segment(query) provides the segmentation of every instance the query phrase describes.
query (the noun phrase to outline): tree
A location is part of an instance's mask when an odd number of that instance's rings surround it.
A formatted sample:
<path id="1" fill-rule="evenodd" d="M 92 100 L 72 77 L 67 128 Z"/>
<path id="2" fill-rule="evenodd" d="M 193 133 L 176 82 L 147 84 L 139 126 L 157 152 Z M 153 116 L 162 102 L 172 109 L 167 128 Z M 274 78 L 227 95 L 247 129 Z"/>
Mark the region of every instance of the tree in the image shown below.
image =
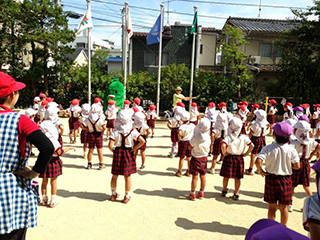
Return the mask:
<path id="1" fill-rule="evenodd" d="M 229 25 L 226 25 L 222 33 L 226 35 L 226 41 L 222 45 L 223 56 L 224 62 L 229 68 L 229 70 L 233 73 L 233 77 L 236 81 L 237 85 L 237 100 L 241 100 L 242 87 L 249 88 L 248 81 L 250 78 L 249 72 L 246 65 L 244 63 L 248 57 L 241 49 L 241 47 L 249 42 L 244 39 L 243 32 L 238 28 L 233 27 Z"/>

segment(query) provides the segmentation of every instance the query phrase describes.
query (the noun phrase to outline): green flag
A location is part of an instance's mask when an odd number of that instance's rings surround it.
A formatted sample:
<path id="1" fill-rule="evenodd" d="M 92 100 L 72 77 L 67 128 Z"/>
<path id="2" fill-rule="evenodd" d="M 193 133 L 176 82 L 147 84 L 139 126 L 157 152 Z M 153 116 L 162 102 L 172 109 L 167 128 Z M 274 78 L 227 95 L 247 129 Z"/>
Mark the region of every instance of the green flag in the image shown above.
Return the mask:
<path id="1" fill-rule="evenodd" d="M 192 27 L 190 31 L 190 34 L 196 33 L 198 30 L 198 23 L 197 16 L 197 12 L 196 10 L 194 17 Z"/>

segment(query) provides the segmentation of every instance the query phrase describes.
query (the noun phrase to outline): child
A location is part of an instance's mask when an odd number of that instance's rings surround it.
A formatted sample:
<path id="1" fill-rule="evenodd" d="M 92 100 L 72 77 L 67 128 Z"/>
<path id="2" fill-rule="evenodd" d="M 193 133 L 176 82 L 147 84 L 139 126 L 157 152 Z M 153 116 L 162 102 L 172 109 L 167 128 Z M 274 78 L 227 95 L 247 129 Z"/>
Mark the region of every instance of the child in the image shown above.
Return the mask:
<path id="1" fill-rule="evenodd" d="M 198 124 L 199 114 L 198 107 L 196 103 L 194 102 L 191 103 L 190 116 L 190 123 L 194 123 L 192 124 L 196 125 Z"/>
<path id="2" fill-rule="evenodd" d="M 314 111 L 312 117 L 311 123 L 312 133 L 315 134 L 316 132 L 317 125 L 319 121 L 320 113 L 320 104 L 316 104 L 312 105 L 314 106 Z"/>
<path id="3" fill-rule="evenodd" d="M 142 162 L 140 169 L 144 169 L 145 167 L 145 160 L 146 158 L 145 153 L 147 140 L 148 135 L 150 135 L 150 130 L 148 125 L 146 124 L 145 123 L 145 115 L 141 112 L 135 106 L 134 108 L 133 108 L 135 112 L 134 117 L 134 122 L 133 126 L 141 135 L 144 139 L 145 141 L 144 145 L 139 148 L 134 154 L 135 154 L 135 159 L 136 159 L 138 152 L 139 149 L 140 151 Z M 137 142 L 136 140 L 135 145 L 139 144 L 138 140 Z"/>
<path id="4" fill-rule="evenodd" d="M 309 132 L 311 131 L 310 125 L 308 122 L 308 118 L 304 115 L 299 117 L 299 121 L 293 126 L 294 130 L 294 134 L 297 139 L 291 143 L 297 151 L 300 158 L 300 170 L 293 170 L 292 179 L 292 195 L 294 195 L 294 190 L 298 185 L 302 185 L 307 195 L 307 196 L 311 196 L 312 192 L 310 188 L 310 165 L 309 161 L 312 157 L 314 153 L 319 151 L 319 144 L 315 140 L 310 138 Z M 288 207 L 288 211 L 291 212 L 293 211 L 293 207 L 291 203 Z"/>
<path id="5" fill-rule="evenodd" d="M 189 124 L 190 114 L 189 112 L 185 111 L 184 110 L 181 114 L 181 120 L 183 124 L 179 127 L 178 132 L 178 137 L 179 141 L 178 146 L 178 151 L 177 156 L 180 158 L 179 161 L 178 171 L 174 174 L 178 177 L 182 177 L 182 170 L 184 158 L 186 157 L 188 164 L 188 169 L 185 173 L 184 175 L 187 176 L 191 176 L 189 172 L 190 166 L 191 155 L 191 151 L 189 148 L 189 142 L 193 135 L 193 133 L 195 126 L 194 124 Z"/>
<path id="6" fill-rule="evenodd" d="M 253 122 L 255 117 L 254 112 L 255 110 L 259 110 L 260 109 L 260 105 L 256 103 L 250 106 L 252 107 L 250 112 L 249 113 L 250 116 L 253 116 L 253 118 L 251 122 L 247 125 L 247 127 L 246 131 L 250 131 L 251 125 L 252 127 L 252 122 Z"/>
<path id="7" fill-rule="evenodd" d="M 168 120 L 167 127 L 170 129 L 171 133 L 171 138 L 172 146 L 171 151 L 168 156 L 168 157 L 172 158 L 174 157 L 174 153 L 176 146 L 177 142 L 179 141 L 178 136 L 178 130 L 180 126 L 180 115 L 182 111 L 182 107 L 181 107 L 177 105 L 174 109 L 174 115 Z M 179 102 L 178 103 L 179 105 Z"/>
<path id="8" fill-rule="evenodd" d="M 192 174 L 191 191 L 189 196 L 191 200 L 195 200 L 196 196 L 195 192 L 197 184 L 198 178 L 198 174 L 200 174 L 200 182 L 201 180 L 200 190 L 198 193 L 198 198 L 201 199 L 204 197 L 204 192 L 206 184 L 207 161 L 207 157 L 209 152 L 211 143 L 210 130 L 211 123 L 209 119 L 205 118 L 202 118 L 199 123 L 194 130 L 194 134 L 190 141 L 190 146 L 192 147 L 191 151 L 192 157 L 190 163 L 190 174 Z"/>
<path id="9" fill-rule="evenodd" d="M 252 125 L 250 129 L 249 136 L 250 139 L 254 145 L 254 147 L 251 153 L 250 158 L 250 163 L 249 168 L 244 171 L 248 175 L 254 175 L 253 168 L 256 156 L 261 150 L 265 145 L 266 147 L 265 135 L 267 128 L 268 123 L 266 119 L 266 112 L 263 110 L 258 110 L 254 111 L 255 116 L 255 120 L 252 123 Z"/>
<path id="10" fill-rule="evenodd" d="M 211 123 L 210 132 L 211 133 L 214 127 L 216 120 L 217 115 L 216 111 L 216 107 L 215 103 L 211 102 L 208 105 L 208 110 L 206 114 L 205 113 L 205 117 L 209 119 Z M 208 156 L 211 156 L 211 150 L 213 146 L 213 143 L 215 142 L 211 142 L 211 144 Z"/>
<path id="11" fill-rule="evenodd" d="M 88 117 L 84 123 L 84 125 L 88 131 L 89 150 L 87 160 L 88 160 L 88 164 L 86 168 L 86 169 L 90 170 L 92 167 L 92 159 L 94 148 L 97 147 L 98 156 L 99 160 L 99 168 L 97 169 L 101 170 L 105 168 L 106 167 L 103 163 L 103 133 L 106 129 L 105 119 L 101 117 L 102 106 L 97 103 L 93 103 L 90 109 L 90 111 Z"/>
<path id="12" fill-rule="evenodd" d="M 39 107 L 38 116 L 39 114 L 39 119 L 38 123 L 41 123 L 39 122 L 43 121 L 45 113 L 48 103 L 48 101 L 44 100 L 42 100 L 40 105 Z"/>
<path id="13" fill-rule="evenodd" d="M 272 128 L 273 126 L 276 122 L 275 115 L 277 111 L 278 113 L 278 111 L 275 107 L 275 106 L 277 103 L 274 99 L 270 99 L 272 100 L 269 100 L 269 110 L 267 116 L 267 121 L 269 122 L 270 126 L 270 130 L 269 135 L 273 134 L 272 133 Z"/>
<path id="14" fill-rule="evenodd" d="M 302 107 L 298 106 L 297 105 L 294 109 L 293 107 L 293 114 L 294 112 L 293 119 L 297 121 L 298 121 L 298 118 L 303 115 L 304 115 L 303 112 L 304 111 Z"/>
<path id="15" fill-rule="evenodd" d="M 138 97 L 134 99 L 134 102 L 133 107 L 135 107 L 141 112 L 145 113 L 144 109 L 142 109 L 144 108 L 140 106 L 141 101 L 140 98 L 139 99 Z"/>
<path id="16" fill-rule="evenodd" d="M 244 105 L 238 105 L 238 110 L 236 116 L 237 117 L 243 122 L 243 125 L 241 129 L 241 134 L 246 134 L 246 127 L 245 129 L 246 125 L 247 118 L 246 113 L 247 115 L 246 110 L 246 109 Z"/>
<path id="17" fill-rule="evenodd" d="M 275 220 L 277 208 L 279 208 L 281 215 L 281 224 L 286 226 L 288 219 L 288 214 L 287 205 L 291 204 L 292 198 L 292 180 L 291 182 L 292 169 L 300 169 L 299 156 L 293 145 L 289 145 L 289 138 L 293 131 L 292 127 L 287 122 L 280 122 L 273 126 L 273 137 L 275 140 L 272 144 L 265 146 L 258 155 L 255 163 L 259 173 L 263 176 L 265 176 L 265 182 L 264 201 L 268 202 L 268 218 L 274 220 Z M 262 164 L 265 160 L 265 170 L 262 169 Z"/>
<path id="18" fill-rule="evenodd" d="M 240 131 L 242 131 L 242 134 L 246 134 L 246 127 L 248 124 L 248 120 L 247 116 L 248 116 L 250 112 L 248 108 L 248 104 L 249 105 L 247 101 L 242 101 L 239 103 L 243 105 L 241 106 L 244 106 L 244 111 L 242 108 L 240 112 L 243 117 L 244 128 Z"/>
<path id="19" fill-rule="evenodd" d="M 80 100 L 78 99 L 73 99 L 70 106 L 67 110 L 67 112 L 69 115 L 69 133 L 70 143 L 72 144 L 76 143 L 77 135 L 77 131 L 79 127 L 79 119 L 81 111 L 82 110 L 80 106 L 79 105 Z M 73 135 L 73 139 L 72 137 Z"/>
<path id="20" fill-rule="evenodd" d="M 156 121 L 158 117 L 155 111 L 156 107 L 155 105 L 151 105 L 150 104 L 149 109 L 146 114 L 147 118 L 147 125 L 148 125 L 150 129 L 151 127 L 152 134 L 151 138 L 155 137 L 154 136 L 155 122 Z"/>
<path id="21" fill-rule="evenodd" d="M 48 119 L 43 121 L 40 125 L 40 127 L 43 132 L 51 141 L 55 149 L 55 152 L 50 161 L 44 173 L 39 175 L 39 178 L 43 178 L 41 186 L 42 202 L 39 204 L 42 206 L 46 206 L 52 208 L 54 208 L 58 203 L 56 199 L 57 189 L 57 177 L 62 175 L 62 162 L 60 158 L 65 153 L 70 150 L 76 150 L 72 147 L 69 147 L 62 150 L 62 146 L 58 140 L 58 131 L 51 120 Z M 51 200 L 49 201 L 47 194 L 47 185 L 50 177 L 51 193 Z"/>
<path id="22" fill-rule="evenodd" d="M 292 110 L 293 106 L 292 103 L 288 102 L 286 102 L 283 106 L 285 113 L 283 115 L 283 121 L 288 120 L 286 119 L 292 118 L 293 114 L 293 108 Z"/>
<path id="23" fill-rule="evenodd" d="M 320 162 L 317 162 L 311 167 L 315 170 L 316 174 L 316 180 L 317 194 L 307 197 L 304 202 L 303 213 L 303 223 L 304 229 L 310 232 L 310 238 L 313 240 L 319 239 L 320 233 Z"/>
<path id="24" fill-rule="evenodd" d="M 119 175 L 123 175 L 125 180 L 125 195 L 122 203 L 128 203 L 132 197 L 130 196 L 131 190 L 131 174 L 136 173 L 136 163 L 135 159 L 134 154 L 145 142 L 145 141 L 138 131 L 132 128 L 132 116 L 129 110 L 122 110 L 119 115 L 117 119 L 119 125 L 110 135 L 109 139 L 110 139 L 108 147 L 111 152 L 113 152 L 112 172 L 111 187 L 112 194 L 111 197 L 111 201 L 115 201 L 120 195 L 116 192 L 117 180 Z M 134 141 L 140 142 L 134 146 Z"/>
<path id="25" fill-rule="evenodd" d="M 113 130 L 115 127 L 115 121 L 117 116 L 118 110 L 119 112 L 119 107 L 116 106 L 116 102 L 113 100 L 109 100 L 108 105 L 108 107 L 106 111 L 105 110 L 105 114 L 107 118 L 107 130 L 106 137 L 109 138 L 110 134 Z"/>
<path id="26" fill-rule="evenodd" d="M 244 157 L 248 156 L 254 147 L 254 146 L 250 139 L 245 135 L 241 134 L 241 129 L 243 125 L 241 119 L 233 117 L 229 123 L 228 134 L 223 140 L 221 146 L 222 155 L 224 156 L 221 169 L 220 174 L 223 178 L 223 183 L 222 196 L 225 197 L 228 191 L 228 182 L 230 178 L 235 178 L 235 185 L 234 194 L 232 198 L 234 200 L 239 200 L 239 191 L 241 182 L 241 178 L 243 178 L 244 166 Z M 246 152 L 247 145 L 249 146 Z"/>
<path id="27" fill-rule="evenodd" d="M 82 105 L 82 109 L 81 114 L 79 121 L 79 122 L 81 129 L 80 139 L 82 144 L 83 144 L 83 158 L 87 158 L 87 153 L 89 142 L 89 135 L 88 131 L 84 125 L 88 118 L 90 110 L 90 104 L 86 103 Z"/>
<path id="28" fill-rule="evenodd" d="M 215 164 L 216 166 L 218 156 L 221 154 L 221 143 L 224 137 L 226 136 L 228 127 L 228 117 L 226 113 L 226 103 L 222 102 L 218 104 L 218 105 L 220 109 L 220 113 L 217 116 L 214 129 L 212 130 L 211 137 L 211 142 L 212 140 L 213 144 L 211 147 L 211 152 L 213 156 L 211 167 L 208 171 L 209 173 L 214 174 L 215 174 Z M 222 160 L 223 156 L 221 156 Z"/>
<path id="29" fill-rule="evenodd" d="M 56 102 L 50 102 L 49 104 L 48 102 L 48 107 L 45 113 L 45 119 L 47 120 L 51 120 L 58 131 L 59 134 L 58 139 L 59 143 L 62 145 L 63 145 L 63 141 L 62 137 L 64 130 L 63 124 L 60 120 L 58 114 L 59 110 L 58 105 Z"/>

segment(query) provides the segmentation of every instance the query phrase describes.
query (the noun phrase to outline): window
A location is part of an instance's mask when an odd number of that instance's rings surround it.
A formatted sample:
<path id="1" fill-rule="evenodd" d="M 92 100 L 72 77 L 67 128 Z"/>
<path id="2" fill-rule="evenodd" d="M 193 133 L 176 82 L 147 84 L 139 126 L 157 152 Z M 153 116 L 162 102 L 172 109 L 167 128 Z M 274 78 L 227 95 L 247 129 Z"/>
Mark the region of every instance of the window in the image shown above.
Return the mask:
<path id="1" fill-rule="evenodd" d="M 84 43 L 77 43 L 77 47 L 80 48 L 85 48 L 86 46 L 86 44 Z"/>
<path id="2" fill-rule="evenodd" d="M 270 43 L 261 43 L 260 46 L 260 56 L 263 57 L 270 57 L 271 59 L 272 53 L 272 44 Z"/>
<path id="3" fill-rule="evenodd" d="M 145 52 L 144 57 L 144 65 L 147 66 L 158 66 L 158 52 Z M 161 65 L 164 66 L 168 65 L 169 59 L 169 54 L 166 52 L 162 52 L 162 60 Z"/>
<path id="4" fill-rule="evenodd" d="M 200 47 L 200 54 L 203 54 L 203 44 L 201 44 Z"/>

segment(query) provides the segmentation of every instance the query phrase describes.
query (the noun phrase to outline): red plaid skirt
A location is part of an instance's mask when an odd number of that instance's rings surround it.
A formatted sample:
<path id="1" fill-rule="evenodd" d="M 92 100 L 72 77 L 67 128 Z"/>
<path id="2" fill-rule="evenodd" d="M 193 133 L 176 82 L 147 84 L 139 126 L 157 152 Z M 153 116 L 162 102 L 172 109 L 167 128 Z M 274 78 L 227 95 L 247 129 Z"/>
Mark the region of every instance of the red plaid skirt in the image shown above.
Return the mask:
<path id="1" fill-rule="evenodd" d="M 198 125 L 198 119 L 195 121 L 191 121 L 189 122 L 195 124 L 193 125 Z"/>
<path id="2" fill-rule="evenodd" d="M 254 147 L 251 153 L 254 154 L 258 154 L 265 145 L 266 147 L 265 136 L 262 136 L 258 137 L 252 136 L 251 139 L 251 141 L 254 145 Z"/>
<path id="3" fill-rule="evenodd" d="M 264 197 L 264 201 L 272 204 L 277 203 L 279 200 L 279 204 L 286 205 L 290 205 L 292 202 L 292 185 L 291 176 L 279 176 L 272 174 L 270 174 L 265 176 L 265 186 Z"/>
<path id="4" fill-rule="evenodd" d="M 179 141 L 178 146 L 178 151 L 177 156 L 181 158 L 187 157 L 191 157 L 192 156 L 191 154 L 191 150 L 188 149 L 189 145 L 189 141 Z"/>
<path id="5" fill-rule="evenodd" d="M 190 166 L 189 173 L 193 175 L 199 175 L 197 174 L 204 175 L 207 173 L 207 157 L 198 158 L 192 157 L 190 162 Z"/>
<path id="6" fill-rule="evenodd" d="M 239 179 L 243 178 L 244 170 L 244 161 L 243 156 L 239 155 L 228 155 L 224 157 L 224 158 L 220 172 L 220 176 L 228 178 L 234 178 Z"/>
<path id="7" fill-rule="evenodd" d="M 144 145 L 142 147 L 138 148 L 143 151 L 144 150 L 146 150 L 146 146 L 147 140 L 145 136 L 141 135 L 144 139 L 145 141 Z M 134 141 L 134 146 L 136 146 L 139 142 L 140 141 Z"/>
<path id="8" fill-rule="evenodd" d="M 212 155 L 218 156 L 217 155 L 221 154 L 221 147 L 223 138 L 219 138 L 215 139 L 213 146 Z"/>
<path id="9" fill-rule="evenodd" d="M 171 131 L 171 140 L 174 144 L 175 143 L 179 141 L 178 136 L 178 128 L 172 128 Z"/>
<path id="10" fill-rule="evenodd" d="M 310 186 L 310 174 L 311 168 L 310 170 L 310 165 L 309 161 L 305 158 L 300 158 L 300 169 L 298 170 L 294 170 L 293 168 L 293 174 L 291 175 L 292 181 L 292 185 L 293 187 L 297 187 L 298 185 L 309 186 Z"/>
<path id="11" fill-rule="evenodd" d="M 77 130 L 79 127 L 79 118 L 74 117 L 70 117 L 69 120 L 69 129 L 73 130 Z"/>
<path id="12" fill-rule="evenodd" d="M 155 128 L 155 120 L 154 119 L 150 119 L 148 120 L 147 121 L 147 125 L 151 128 Z"/>
<path id="13" fill-rule="evenodd" d="M 131 148 L 124 148 L 116 147 L 113 153 L 113 157 L 112 168 L 111 173 L 114 175 L 120 175 L 129 176 L 132 174 L 137 172 L 136 167 L 136 163 L 135 159 L 134 154 L 135 153 L 131 152 Z"/>
<path id="14" fill-rule="evenodd" d="M 86 130 L 82 129 L 81 131 L 80 140 L 81 138 L 81 143 L 88 143 L 89 141 L 89 134 L 88 130 Z"/>
<path id="15" fill-rule="evenodd" d="M 88 134 L 88 138 L 89 148 L 95 148 L 95 146 L 98 148 L 102 148 L 103 146 L 103 132 L 89 132 Z"/>
<path id="16" fill-rule="evenodd" d="M 272 124 L 276 123 L 275 116 L 276 115 L 267 115 L 267 121 L 271 124 Z"/>
<path id="17" fill-rule="evenodd" d="M 108 118 L 106 127 L 109 128 L 115 128 L 115 120 L 117 119 L 111 119 L 109 120 Z"/>
<path id="18" fill-rule="evenodd" d="M 311 128 L 316 128 L 318 123 L 318 119 L 312 119 L 311 122 Z"/>
<path id="19" fill-rule="evenodd" d="M 63 166 L 62 160 L 58 157 L 52 157 L 45 171 L 45 173 L 39 175 L 39 178 L 52 178 L 57 177 L 61 175 L 62 175 L 62 164 Z"/>

